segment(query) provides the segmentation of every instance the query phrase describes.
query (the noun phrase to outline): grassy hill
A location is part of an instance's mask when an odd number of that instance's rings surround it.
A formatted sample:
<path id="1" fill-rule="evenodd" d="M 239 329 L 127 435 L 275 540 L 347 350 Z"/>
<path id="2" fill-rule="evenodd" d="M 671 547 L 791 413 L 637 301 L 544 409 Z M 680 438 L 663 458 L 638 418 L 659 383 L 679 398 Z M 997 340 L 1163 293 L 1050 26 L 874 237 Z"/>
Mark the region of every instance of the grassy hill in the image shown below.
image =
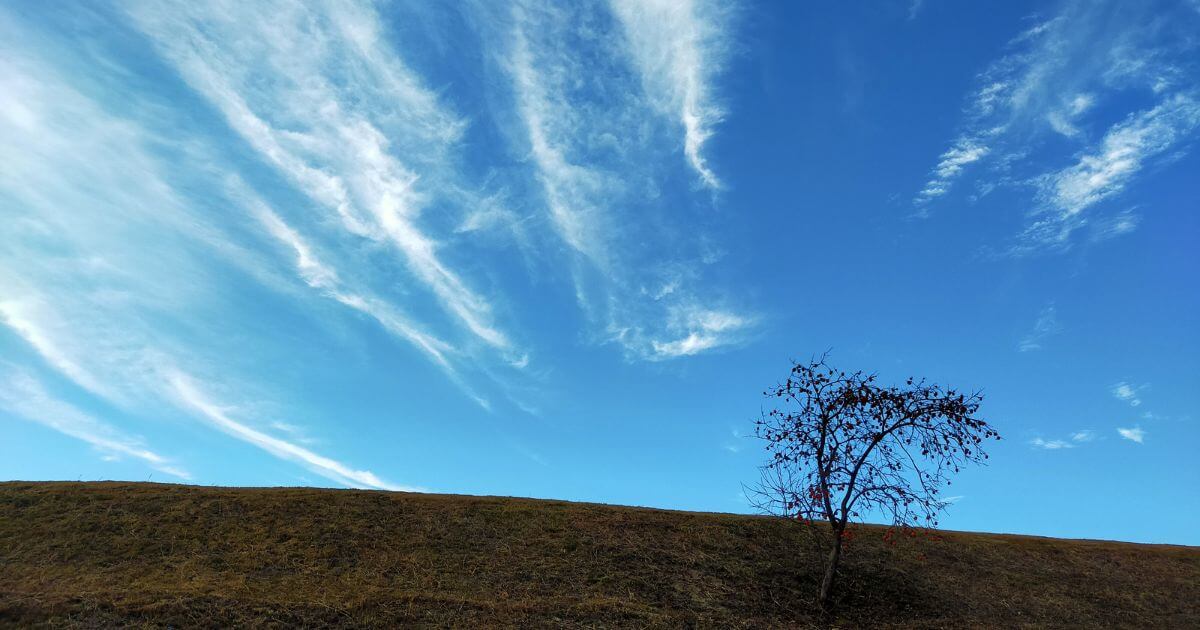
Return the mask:
<path id="1" fill-rule="evenodd" d="M 1011 627 L 1200 627 L 1200 548 L 945 532 L 942 541 L 906 540 L 895 548 L 882 544 L 879 528 L 863 528 L 849 553 L 836 613 L 824 617 L 813 602 L 820 571 L 797 526 L 769 518 L 534 500 L 340 490 L 211 488 L 157 484 L 0 482 L 0 624 L 88 626 L 371 625 L 485 626 L 504 625 L 571 627 L 618 626 L 786 627 L 790 626 Z"/>

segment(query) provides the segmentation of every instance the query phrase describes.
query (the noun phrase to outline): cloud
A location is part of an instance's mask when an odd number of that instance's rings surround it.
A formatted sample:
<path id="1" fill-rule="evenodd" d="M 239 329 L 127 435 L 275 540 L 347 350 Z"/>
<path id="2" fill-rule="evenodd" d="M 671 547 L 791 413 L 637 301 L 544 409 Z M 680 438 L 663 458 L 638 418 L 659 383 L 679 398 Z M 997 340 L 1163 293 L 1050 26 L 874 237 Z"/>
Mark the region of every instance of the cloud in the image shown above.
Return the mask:
<path id="1" fill-rule="evenodd" d="M 189 473 L 176 465 L 168 458 L 147 448 L 141 439 L 127 435 L 70 404 L 54 398 L 29 374 L 10 365 L 0 364 L 5 370 L 3 380 L 0 384 L 0 405 L 17 415 L 46 426 L 63 434 L 87 443 L 101 453 L 103 461 L 116 461 L 125 456 L 139 460 L 156 470 L 184 480 L 192 479 Z"/>
<path id="2" fill-rule="evenodd" d="M 1043 182 L 1043 193 L 1053 208 L 1059 211 L 1063 219 L 1074 216 L 1102 200 L 1120 193 L 1149 158 L 1163 153 L 1188 136 L 1200 126 L 1200 103 L 1190 95 L 1177 94 L 1149 110 L 1132 115 L 1124 121 L 1113 126 L 1098 145 L 1080 157 L 1076 164 L 1048 176 Z"/>
<path id="3" fill-rule="evenodd" d="M 1157 13 L 1142 5 L 1107 2 L 1063 2 L 1057 14 L 1041 19 L 1009 42 L 1003 54 L 978 75 L 977 86 L 967 97 L 959 132 L 941 156 L 914 200 L 918 216 L 928 216 L 930 206 L 973 172 L 974 201 L 1001 185 L 1034 191 L 1026 223 L 1006 253 L 1015 256 L 1069 248 L 1076 233 L 1085 230 L 1093 243 L 1134 230 L 1138 220 L 1127 208 L 1115 216 L 1096 206 L 1119 195 L 1152 163 L 1171 159 L 1200 128 L 1200 110 L 1193 80 L 1197 42 L 1191 34 L 1200 23 L 1195 14 L 1174 7 Z M 1106 129 L 1097 140 L 1092 128 Z M 1112 123 L 1114 109 L 1122 118 Z M 1053 133 L 1058 142 L 1047 141 Z"/>
<path id="4" fill-rule="evenodd" d="M 1113 216 L 1090 220 L 1084 216 L 1085 211 L 1104 200 L 1119 195 L 1151 159 L 1171 152 L 1200 128 L 1200 103 L 1192 95 L 1177 94 L 1151 109 L 1133 114 L 1111 127 L 1099 143 L 1091 147 L 1072 166 L 1035 178 L 1042 206 L 1035 215 L 1039 217 L 1022 232 L 1019 245 L 1013 248 L 1012 253 L 1021 254 L 1042 249 L 1069 248 L 1071 236 L 1081 228 L 1091 227 L 1094 241 L 1104 240 L 1135 230 L 1140 218 L 1129 209 Z"/>
<path id="5" fill-rule="evenodd" d="M 162 351 L 146 346 L 136 331 L 125 331 L 118 343 L 128 350 L 119 357 L 104 354 L 104 347 L 90 347 L 75 340 L 65 345 L 56 339 L 51 340 L 50 347 L 88 348 L 88 360 L 104 367 L 104 372 L 109 379 L 123 381 L 127 390 L 137 392 L 142 399 L 153 398 L 170 400 L 200 415 L 227 434 L 250 443 L 278 457 L 303 464 L 315 472 L 344 485 L 396 490 L 417 490 L 385 483 L 368 471 L 354 470 L 341 463 L 232 419 L 225 410 L 206 397 L 195 380 L 179 371 Z M 166 459 L 141 447 L 128 438 L 104 435 L 114 431 L 67 405 L 51 400 L 28 380 L 16 378 L 16 394 L 0 391 L 0 398 L 19 413 L 111 453 L 128 455 L 144 460 L 163 472 L 189 479 L 187 473 L 170 465 Z M 48 362 L 52 366 L 77 364 L 72 356 L 69 362 Z M 108 391 L 111 387 L 104 382 L 98 392 Z M 72 373 L 59 368 L 63 375 L 72 379 Z M 94 370 L 82 372 L 92 379 Z M 87 382 L 75 382 L 82 386 Z"/>
<path id="6" fill-rule="evenodd" d="M 918 195 L 918 202 L 923 203 L 945 194 L 949 191 L 953 181 L 961 174 L 965 167 L 980 160 L 989 153 L 990 149 L 978 138 L 960 138 L 955 145 L 940 156 L 939 161 L 933 172 L 933 178 L 929 180 Z"/>
<path id="7" fill-rule="evenodd" d="M 1053 130 L 1066 137 L 1073 138 L 1082 134 L 1075 121 L 1095 104 L 1095 96 L 1083 92 L 1067 100 L 1061 107 L 1050 112 L 1047 116 L 1047 120 Z"/>
<path id="8" fill-rule="evenodd" d="M 200 394 L 199 378 L 179 379 L 184 357 L 189 373 L 218 374 L 250 391 L 262 385 L 244 369 L 247 355 L 254 355 L 255 377 L 278 339 L 248 320 L 243 291 L 247 280 L 286 295 L 287 281 L 271 274 L 269 260 L 246 247 L 258 236 L 245 230 L 245 206 L 222 195 L 227 190 L 218 168 L 180 168 L 210 155 L 192 142 L 185 124 L 174 126 L 169 143 L 158 125 L 169 124 L 147 112 L 152 106 L 120 96 L 127 119 L 107 113 L 103 103 L 115 86 L 85 94 L 72 86 L 95 87 L 89 80 L 109 66 L 88 67 L 87 79 L 69 79 L 69 66 L 57 67 L 27 50 L 37 49 L 0 16 L 0 132 L 7 140 L 0 144 L 0 188 L 4 193 L 4 248 L 0 248 L 0 322 L 16 332 L 49 366 L 80 387 L 113 404 L 129 415 L 158 417 L 178 408 L 202 415 L 211 425 L 283 458 L 297 461 L 347 485 L 390 488 L 371 473 L 355 469 L 239 422 Z M 130 437 L 25 383 L 5 397 L 19 413 L 90 443 L 109 455 L 131 456 L 181 478 L 187 474 Z M 324 266 L 296 233 L 262 215 L 275 239 L 290 237 L 298 273 L 311 285 L 336 287 L 337 272 Z M 176 188 L 181 182 L 202 188 L 204 195 L 186 196 Z M 254 339 L 253 352 L 246 353 L 246 338 Z"/>
<path id="9" fill-rule="evenodd" d="M 1119 400 L 1126 402 L 1132 407 L 1136 407 L 1142 404 L 1139 393 L 1149 387 L 1147 384 L 1139 385 L 1133 385 L 1123 381 L 1115 384 L 1110 388 L 1111 394 Z"/>
<path id="10" fill-rule="evenodd" d="M 675 233 L 647 219 L 662 211 L 656 205 L 661 183 L 653 165 L 660 161 L 659 124 L 664 108 L 681 107 L 689 158 L 713 186 L 718 183 L 700 156 L 700 147 L 717 110 L 708 104 L 709 40 L 717 23 L 696 17 L 711 11 L 702 4 L 613 4 L 621 23 L 620 33 L 600 27 L 610 18 L 589 5 L 561 4 L 529 0 L 512 4 L 510 14 L 487 16 L 488 32 L 508 32 L 501 66 L 513 85 L 515 115 L 524 134 L 515 145 L 530 160 L 554 230 L 574 255 L 569 266 L 578 304 L 601 331 L 599 341 L 616 341 L 631 359 L 656 360 L 685 357 L 738 342 L 755 318 L 712 307 L 721 300 L 699 291 L 711 252 L 701 250 L 708 239 L 694 233 Z M 685 34 L 678 24 L 692 25 L 699 30 Z M 648 232 L 658 237 L 652 243 L 642 236 Z M 691 225 L 685 213 L 678 224 Z M 634 58 L 632 74 L 627 56 Z"/>
<path id="11" fill-rule="evenodd" d="M 102 384 L 98 378 L 71 358 L 67 352 L 57 346 L 51 335 L 45 328 L 46 309 L 30 300 L 21 301 L 10 300 L 0 302 L 0 320 L 21 337 L 52 367 L 88 391 L 107 398 L 116 398 L 117 394 Z"/>
<path id="12" fill-rule="evenodd" d="M 906 19 L 911 20 L 915 19 L 924 6 L 924 0 L 910 0 Z"/>
<path id="13" fill-rule="evenodd" d="M 673 315 L 671 328 L 680 332 L 682 336 L 674 339 L 666 340 L 651 339 L 650 344 L 653 352 L 651 359 L 667 359 L 697 354 L 701 352 L 736 342 L 745 331 L 754 323 L 745 317 L 728 312 L 697 307 L 679 308 Z"/>
<path id="14" fill-rule="evenodd" d="M 1055 439 L 1047 440 L 1040 437 L 1035 438 L 1029 442 L 1034 447 L 1046 450 L 1058 450 L 1074 448 L 1079 445 L 1085 443 L 1095 440 L 1096 436 L 1095 432 L 1089 429 L 1085 429 L 1074 432 L 1066 439 Z"/>
<path id="15" fill-rule="evenodd" d="M 705 143 L 720 119 L 713 79 L 724 54 L 713 5 L 705 3 L 614 8 L 520 2 L 502 31 L 503 45 L 484 54 L 507 55 L 513 85 L 492 81 L 479 88 L 501 111 L 512 95 L 518 120 L 466 117 L 413 67 L 390 42 L 390 25 L 368 4 L 350 2 L 196 3 L 131 0 L 108 9 L 37 20 L 0 7 L 0 210 L 0 321 L 24 339 L 49 367 L 130 417 L 180 416 L 192 419 L 347 485 L 391 487 L 373 474 L 300 445 L 307 434 L 288 412 L 262 412 L 304 392 L 286 391 L 288 378 L 329 356 L 329 343 L 344 342 L 347 322 L 365 322 L 363 341 L 376 341 L 376 327 L 417 350 L 485 408 L 490 402 L 463 385 L 474 376 L 507 370 L 540 373 L 510 321 L 502 287 L 512 261 L 476 256 L 487 231 L 504 224 L 538 241 L 537 261 L 569 273 L 602 344 L 618 327 L 628 356 L 640 359 L 682 357 L 739 343 L 756 319 L 732 308 L 705 274 L 719 248 L 695 227 L 716 202 L 693 184 L 694 174 L 716 186 Z M 498 130 L 529 141 L 528 162 L 491 169 L 492 156 L 473 154 L 481 138 Z M 657 201 L 673 169 L 688 194 L 707 198 L 709 205 Z M 637 243 L 629 235 L 646 233 L 669 212 L 685 228 Z M 571 18 L 582 13 L 597 19 L 584 28 Z M 663 289 L 651 300 L 642 291 L 649 286 Z"/>
<path id="16" fill-rule="evenodd" d="M 608 265 L 608 253 L 604 245 L 606 228 L 603 210 L 593 199 L 617 193 L 617 180 L 599 168 L 586 165 L 569 153 L 591 154 L 605 147 L 593 147 L 579 141 L 584 124 L 583 114 L 603 116 L 602 104 L 585 102 L 586 95 L 570 94 L 578 101 L 574 107 L 568 100 L 569 84 L 583 69 L 580 60 L 572 56 L 566 42 L 570 18 L 564 11 L 519 1 L 513 5 L 511 51 L 505 63 L 515 89 L 517 112 L 527 133 L 528 145 L 554 226 L 561 237 L 570 247 L 601 266 Z M 592 142 L 607 142 L 608 135 L 589 134 Z"/>
<path id="17" fill-rule="evenodd" d="M 657 109 L 676 117 L 684 132 L 684 155 L 705 186 L 716 189 L 721 187 L 720 180 L 707 163 L 703 149 L 723 115 L 722 109 L 713 102 L 711 84 L 725 57 L 724 22 L 727 18 L 719 12 L 718 3 L 701 0 L 611 0 L 610 5 L 621 23 L 629 43 L 629 52 L 641 75 L 644 88 Z"/>
<path id="18" fill-rule="evenodd" d="M 1090 430 L 1082 430 L 1071 434 L 1071 440 L 1077 442 L 1089 442 L 1094 440 L 1096 436 L 1094 432 Z"/>
<path id="19" fill-rule="evenodd" d="M 182 405 L 191 409 L 223 432 L 264 450 L 277 457 L 299 463 L 315 473 L 350 487 L 371 488 L 399 491 L 421 491 L 418 489 L 388 484 L 369 471 L 353 469 L 342 463 L 285 440 L 265 433 L 233 419 L 224 408 L 218 405 L 201 392 L 194 380 L 181 372 L 171 370 L 164 376 Z"/>
<path id="20" fill-rule="evenodd" d="M 721 445 L 723 449 L 731 453 L 736 454 L 742 451 L 744 447 L 745 436 L 737 429 L 733 429 L 730 431 L 731 437 L 735 440 L 732 442 L 727 442 Z"/>
<path id="21" fill-rule="evenodd" d="M 1132 428 L 1118 428 L 1117 431 L 1120 436 L 1125 439 L 1141 444 L 1144 440 L 1146 434 L 1144 430 L 1139 427 Z"/>
<path id="22" fill-rule="evenodd" d="M 1018 352 L 1029 352 L 1042 349 L 1043 342 L 1048 338 L 1061 332 L 1062 328 L 1057 319 L 1056 307 L 1052 304 L 1044 308 L 1039 315 L 1032 330 L 1022 338 L 1018 344 Z"/>
<path id="23" fill-rule="evenodd" d="M 499 350 L 512 350 L 512 340 L 493 323 L 492 305 L 444 261 L 433 238 L 419 227 L 419 215 L 432 203 L 457 199 L 463 194 L 449 159 L 467 124 L 440 103 L 438 98 L 385 44 L 379 19 L 368 6 L 338 2 L 261 4 L 229 3 L 133 3 L 129 14 L 193 89 L 220 111 L 231 128 L 311 200 L 336 214 L 349 234 L 393 245 L 414 277 L 424 284 L 445 310 L 482 341 Z M 412 160 L 403 164 L 399 154 Z"/>
<path id="24" fill-rule="evenodd" d="M 1034 438 L 1030 443 L 1035 447 L 1047 450 L 1056 450 L 1074 448 L 1076 445 L 1068 441 L 1059 439 L 1049 440 L 1045 440 L 1039 437 L 1040 438 Z"/>
<path id="25" fill-rule="evenodd" d="M 344 289 L 336 271 L 319 260 L 312 247 L 297 231 L 287 224 L 259 198 L 243 195 L 243 200 L 270 235 L 285 245 L 294 253 L 296 270 L 307 285 L 322 292 L 326 296 L 375 320 L 388 332 L 412 344 L 425 353 L 439 365 L 450 372 L 455 372 L 446 357 L 453 350 L 449 344 L 426 332 L 403 315 L 392 305 L 376 297 L 364 296 Z"/>

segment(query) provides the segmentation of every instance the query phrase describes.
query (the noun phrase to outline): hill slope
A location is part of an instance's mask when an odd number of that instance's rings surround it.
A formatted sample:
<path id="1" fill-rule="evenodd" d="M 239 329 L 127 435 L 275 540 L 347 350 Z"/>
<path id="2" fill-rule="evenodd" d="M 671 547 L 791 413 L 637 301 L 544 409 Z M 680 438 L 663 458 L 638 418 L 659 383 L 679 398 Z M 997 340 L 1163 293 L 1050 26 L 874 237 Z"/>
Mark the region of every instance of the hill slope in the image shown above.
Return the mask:
<path id="1" fill-rule="evenodd" d="M 352 624 L 582 626 L 808 626 L 812 625 L 1200 627 L 1200 548 L 1063 540 L 988 534 L 944 533 L 942 541 L 908 540 L 894 548 L 881 543 L 881 529 L 864 527 L 850 552 L 836 615 L 823 618 L 813 603 L 819 568 L 797 526 L 774 519 L 535 500 L 316 489 L 242 489 L 120 483 L 40 483 L 0 482 L 0 624 L 195 626 Z"/>

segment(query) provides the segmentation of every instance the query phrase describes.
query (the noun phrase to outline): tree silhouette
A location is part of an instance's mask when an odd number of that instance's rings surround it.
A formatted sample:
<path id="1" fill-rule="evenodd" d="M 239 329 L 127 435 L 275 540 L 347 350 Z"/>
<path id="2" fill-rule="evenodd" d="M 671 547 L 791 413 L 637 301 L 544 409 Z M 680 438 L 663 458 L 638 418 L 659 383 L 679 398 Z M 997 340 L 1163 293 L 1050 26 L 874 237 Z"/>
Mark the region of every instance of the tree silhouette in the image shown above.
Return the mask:
<path id="1" fill-rule="evenodd" d="M 981 392 L 968 394 L 911 378 L 901 387 L 878 385 L 876 373 L 838 371 L 827 363 L 828 353 L 807 363 L 796 363 L 785 381 L 764 393 L 775 407 L 756 421 L 756 436 L 765 441 L 769 459 L 761 468 L 761 481 L 748 492 L 759 509 L 808 524 L 828 546 L 828 556 L 819 596 L 822 606 L 829 602 L 842 553 L 850 533 L 847 526 L 867 515 L 889 519 L 894 527 L 936 527 L 938 514 L 948 502 L 938 498 L 941 487 L 951 485 L 950 476 L 969 463 L 980 463 L 987 457 L 982 448 L 984 440 L 1000 436 L 989 424 L 975 416 L 983 399 Z"/>

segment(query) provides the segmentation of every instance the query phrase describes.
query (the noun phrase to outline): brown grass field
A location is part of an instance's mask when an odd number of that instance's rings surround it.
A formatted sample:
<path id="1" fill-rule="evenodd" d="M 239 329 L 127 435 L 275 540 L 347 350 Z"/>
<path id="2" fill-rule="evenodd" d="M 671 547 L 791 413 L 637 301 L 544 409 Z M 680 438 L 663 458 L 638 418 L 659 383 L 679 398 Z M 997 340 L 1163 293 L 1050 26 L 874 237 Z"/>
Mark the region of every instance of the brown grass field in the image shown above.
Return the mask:
<path id="1" fill-rule="evenodd" d="M 895 548 L 882 543 L 882 528 L 862 527 L 846 561 L 835 610 L 824 614 L 814 602 L 820 565 L 797 524 L 769 518 L 523 499 L 294 488 L 217 488 L 141 483 L 0 483 L 0 625 L 70 627 L 386 626 L 453 627 L 1065 627 L 1200 628 L 1200 548 L 940 531 L 941 540 L 905 539 Z"/>

